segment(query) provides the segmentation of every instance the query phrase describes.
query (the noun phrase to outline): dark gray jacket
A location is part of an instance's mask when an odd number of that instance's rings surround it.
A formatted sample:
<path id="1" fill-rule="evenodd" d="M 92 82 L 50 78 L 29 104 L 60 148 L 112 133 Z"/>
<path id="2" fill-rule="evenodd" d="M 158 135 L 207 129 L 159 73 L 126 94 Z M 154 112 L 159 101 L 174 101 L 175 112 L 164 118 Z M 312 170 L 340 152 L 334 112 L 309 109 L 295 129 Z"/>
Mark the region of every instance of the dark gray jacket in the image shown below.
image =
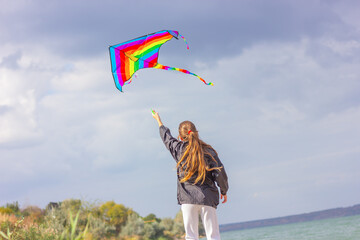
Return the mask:
<path id="1" fill-rule="evenodd" d="M 223 167 L 219 170 L 215 170 L 207 172 L 205 180 L 203 184 L 198 183 L 194 185 L 191 180 L 196 178 L 196 176 L 184 183 L 180 183 L 180 181 L 183 176 L 179 176 L 179 168 L 177 171 L 178 175 L 177 184 L 177 198 L 179 204 L 194 204 L 211 206 L 216 208 L 219 203 L 219 195 L 218 186 L 220 189 L 221 194 L 226 195 L 228 188 L 228 182 L 226 173 L 224 168 L 220 160 L 215 152 L 210 148 L 209 151 L 216 160 L 217 164 L 213 161 L 209 157 L 205 155 L 205 160 L 210 168 L 215 167 Z M 186 142 L 180 141 L 172 136 L 169 129 L 163 125 L 159 128 L 161 137 L 166 147 L 170 152 L 177 163 L 180 160 L 183 154 L 188 143 Z"/>

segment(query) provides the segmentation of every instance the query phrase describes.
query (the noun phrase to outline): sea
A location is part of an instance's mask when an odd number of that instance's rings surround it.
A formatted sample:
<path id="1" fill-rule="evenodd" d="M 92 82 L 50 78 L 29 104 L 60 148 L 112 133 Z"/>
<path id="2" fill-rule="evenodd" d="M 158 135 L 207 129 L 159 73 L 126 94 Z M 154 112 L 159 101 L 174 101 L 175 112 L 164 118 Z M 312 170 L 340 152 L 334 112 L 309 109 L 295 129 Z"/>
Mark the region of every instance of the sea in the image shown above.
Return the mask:
<path id="1" fill-rule="evenodd" d="M 328 219 L 297 223 L 250 229 L 225 232 L 221 232 L 221 239 L 224 240 L 360 240 L 360 215 L 356 215 L 354 216 L 332 218 Z M 201 239 L 206 240 L 206 237 Z"/>

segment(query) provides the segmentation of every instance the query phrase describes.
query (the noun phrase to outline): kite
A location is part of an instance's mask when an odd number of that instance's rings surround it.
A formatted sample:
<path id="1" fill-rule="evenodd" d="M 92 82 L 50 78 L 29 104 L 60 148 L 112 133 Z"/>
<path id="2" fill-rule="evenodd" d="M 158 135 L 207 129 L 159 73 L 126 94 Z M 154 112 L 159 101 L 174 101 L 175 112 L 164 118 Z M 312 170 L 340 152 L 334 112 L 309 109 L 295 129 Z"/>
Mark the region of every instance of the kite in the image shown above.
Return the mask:
<path id="1" fill-rule="evenodd" d="M 144 68 L 152 68 L 168 70 L 173 70 L 196 76 L 207 85 L 213 85 L 211 82 L 207 83 L 201 77 L 184 69 L 176 68 L 162 65 L 158 63 L 159 51 L 162 45 L 174 37 L 177 39 L 180 37 L 184 40 L 187 46 L 187 49 L 189 49 L 188 45 L 184 37 L 180 35 L 177 31 L 168 30 L 158 31 L 120 44 L 109 46 L 111 65 L 112 72 L 116 87 L 122 92 L 122 87 L 125 85 L 130 83 L 135 72 Z"/>

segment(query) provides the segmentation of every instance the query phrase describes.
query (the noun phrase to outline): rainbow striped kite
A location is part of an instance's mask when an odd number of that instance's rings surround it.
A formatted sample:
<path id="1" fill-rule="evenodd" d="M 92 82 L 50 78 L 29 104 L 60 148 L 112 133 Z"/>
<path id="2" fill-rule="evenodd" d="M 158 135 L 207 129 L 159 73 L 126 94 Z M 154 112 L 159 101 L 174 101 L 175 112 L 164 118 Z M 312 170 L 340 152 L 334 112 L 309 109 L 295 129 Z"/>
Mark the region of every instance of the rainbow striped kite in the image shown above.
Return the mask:
<path id="1" fill-rule="evenodd" d="M 121 92 L 123 86 L 130 83 L 133 76 L 136 71 L 143 68 L 153 68 L 178 71 L 196 76 L 207 85 L 214 85 L 211 83 L 207 83 L 199 76 L 184 69 L 176 68 L 165 66 L 158 63 L 159 50 L 162 45 L 174 37 L 178 39 L 179 35 L 184 40 L 187 45 L 185 38 L 176 31 L 168 30 L 163 30 L 134 39 L 120 44 L 114 45 L 109 47 L 112 72 L 116 86 Z"/>

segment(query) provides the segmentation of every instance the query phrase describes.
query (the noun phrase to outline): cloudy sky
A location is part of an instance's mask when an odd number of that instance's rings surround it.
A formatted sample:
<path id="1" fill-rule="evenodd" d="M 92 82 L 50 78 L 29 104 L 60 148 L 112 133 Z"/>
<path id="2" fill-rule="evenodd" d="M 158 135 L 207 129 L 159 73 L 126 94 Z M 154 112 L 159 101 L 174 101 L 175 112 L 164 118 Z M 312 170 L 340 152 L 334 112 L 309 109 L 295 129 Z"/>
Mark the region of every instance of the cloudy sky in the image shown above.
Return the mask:
<path id="1" fill-rule="evenodd" d="M 191 120 L 196 124 L 201 138 L 216 149 L 228 172 L 230 187 L 227 204 L 218 206 L 219 223 L 229 223 L 289 215 L 337 207 L 345 207 L 360 203 L 360 145 L 360 32 L 359 1 L 351 1 L 225 0 L 174 1 L 164 0 L 88 1 L 0 0 L 0 206 L 18 200 L 21 206 L 34 205 L 44 207 L 51 201 L 62 201 L 69 198 L 78 198 L 93 202 L 115 201 L 132 208 L 143 216 L 153 213 L 160 217 L 174 217 L 179 210 L 176 199 L 176 180 L 175 163 L 160 140 L 157 125 L 150 112 L 151 107 L 157 111 L 175 136 L 180 121 Z M 215 84 L 207 87 L 195 77 L 177 72 L 149 69 L 139 71 L 137 78 L 120 93 L 115 87 L 110 69 L 108 46 L 163 29 L 177 30 L 188 40 L 190 51 L 182 40 L 173 39 L 161 48 L 159 63 L 187 69 Z"/>

